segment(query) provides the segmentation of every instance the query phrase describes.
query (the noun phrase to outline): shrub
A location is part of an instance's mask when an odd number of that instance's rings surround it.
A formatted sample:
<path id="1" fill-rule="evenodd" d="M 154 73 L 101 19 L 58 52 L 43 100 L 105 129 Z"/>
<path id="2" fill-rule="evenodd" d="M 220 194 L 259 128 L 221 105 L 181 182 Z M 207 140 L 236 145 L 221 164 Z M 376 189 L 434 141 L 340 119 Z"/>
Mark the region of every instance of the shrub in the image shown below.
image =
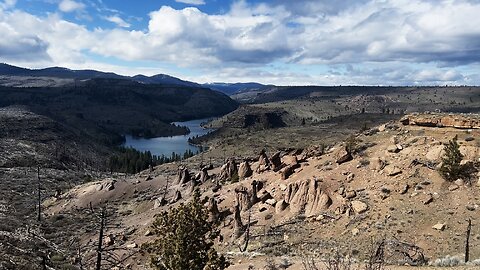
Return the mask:
<path id="1" fill-rule="evenodd" d="M 219 255 L 213 247 L 214 241 L 219 235 L 219 231 L 214 222 L 208 221 L 208 214 L 200 199 L 200 194 L 198 190 L 195 190 L 193 198 L 189 203 L 180 205 L 180 206 L 169 211 L 160 213 L 156 218 L 152 226 L 152 233 L 157 236 L 156 240 L 143 246 L 142 249 L 151 254 L 151 265 L 157 269 L 166 270 L 222 270 L 230 266 L 223 255 Z"/>

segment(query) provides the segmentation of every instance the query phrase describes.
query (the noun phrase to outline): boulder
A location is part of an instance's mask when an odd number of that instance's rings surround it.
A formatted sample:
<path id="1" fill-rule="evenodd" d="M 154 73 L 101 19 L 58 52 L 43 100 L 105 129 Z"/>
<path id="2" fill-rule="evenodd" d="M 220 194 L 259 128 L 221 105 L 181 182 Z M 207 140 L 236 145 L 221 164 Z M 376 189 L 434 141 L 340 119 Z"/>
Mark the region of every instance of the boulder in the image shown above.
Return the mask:
<path id="1" fill-rule="evenodd" d="M 446 224 L 442 223 L 438 223 L 433 226 L 431 227 L 434 229 L 439 231 L 443 231 L 446 227 Z"/>
<path id="2" fill-rule="evenodd" d="M 373 169 L 378 171 L 382 170 L 387 166 L 387 162 L 379 157 L 375 157 L 370 159 L 370 165 Z"/>
<path id="3" fill-rule="evenodd" d="M 434 199 L 432 195 L 430 194 L 425 194 L 421 199 L 423 204 L 426 205 L 427 205 L 433 202 Z"/>
<path id="4" fill-rule="evenodd" d="M 248 161 L 247 162 L 246 160 L 241 163 L 240 163 L 238 171 L 238 175 L 240 179 L 244 179 L 248 177 L 252 176 L 253 172 Z"/>
<path id="5" fill-rule="evenodd" d="M 276 213 L 278 213 L 282 212 L 288 207 L 288 203 L 283 200 L 283 199 L 279 201 L 275 204 L 275 209 Z"/>
<path id="6" fill-rule="evenodd" d="M 394 165 L 387 165 L 384 169 L 384 170 L 388 176 L 395 176 L 402 173 L 402 170 L 396 166 Z"/>
<path id="7" fill-rule="evenodd" d="M 108 191 L 114 190 L 115 189 L 115 185 L 116 181 L 114 180 L 107 182 L 105 185 L 104 189 Z"/>
<path id="8" fill-rule="evenodd" d="M 276 152 L 275 155 L 274 153 L 270 159 L 271 167 L 273 171 L 277 171 L 281 169 L 282 165 L 281 156 L 281 152 Z"/>
<path id="9" fill-rule="evenodd" d="M 349 151 L 348 152 L 346 147 L 342 147 L 336 151 L 334 155 L 337 164 L 340 164 L 353 160 L 353 157 Z"/>
<path id="10" fill-rule="evenodd" d="M 454 184 L 453 184 L 449 186 L 448 189 L 449 191 L 453 191 L 458 189 L 460 187 L 458 185 Z"/>
<path id="11" fill-rule="evenodd" d="M 399 193 L 402 194 L 402 195 L 407 193 L 410 187 L 408 184 L 405 184 L 402 188 Z"/>
<path id="12" fill-rule="evenodd" d="M 159 208 L 159 207 L 167 205 L 168 203 L 164 197 L 159 198 L 155 199 L 154 205 L 154 209 Z"/>
<path id="13" fill-rule="evenodd" d="M 393 144 L 391 146 L 390 144 L 387 148 L 387 151 L 391 153 L 396 153 L 400 152 L 400 149 L 398 149 L 397 145 Z"/>
<path id="14" fill-rule="evenodd" d="M 368 205 L 362 201 L 356 200 L 351 202 L 352 209 L 353 209 L 355 213 L 360 214 L 366 212 L 368 209 Z"/>
<path id="15" fill-rule="evenodd" d="M 276 200 L 272 198 L 273 199 L 268 199 L 264 202 L 267 204 L 272 206 L 276 206 L 274 205 L 278 202 Z"/>
<path id="16" fill-rule="evenodd" d="M 355 176 L 355 174 L 353 173 L 349 173 L 346 177 L 346 181 L 349 182 L 353 181 L 353 180 Z"/>
<path id="17" fill-rule="evenodd" d="M 130 244 L 126 245 L 126 248 L 131 249 L 137 248 L 139 246 L 135 243 Z"/>
<path id="18" fill-rule="evenodd" d="M 282 158 L 283 165 L 284 163 L 285 165 L 286 166 L 298 164 L 298 161 L 297 156 L 293 155 L 287 155 Z"/>
<path id="19" fill-rule="evenodd" d="M 114 244 L 114 239 L 113 235 L 109 234 L 111 235 L 106 236 L 104 239 L 104 243 L 106 246 L 110 246 Z"/>
<path id="20" fill-rule="evenodd" d="M 444 154 L 445 153 L 443 145 L 433 145 L 435 146 L 430 146 L 428 151 L 425 156 L 426 159 L 432 161 L 440 161 Z"/>
<path id="21" fill-rule="evenodd" d="M 345 198 L 350 199 L 352 199 L 356 197 L 357 195 L 355 191 L 353 190 L 349 191 L 348 190 L 345 194 Z"/>
<path id="22" fill-rule="evenodd" d="M 296 163 L 298 164 L 293 164 L 286 167 L 281 171 L 281 176 L 282 180 L 286 180 L 287 179 L 294 173 L 295 169 L 296 169 L 300 167 L 300 164 Z"/>

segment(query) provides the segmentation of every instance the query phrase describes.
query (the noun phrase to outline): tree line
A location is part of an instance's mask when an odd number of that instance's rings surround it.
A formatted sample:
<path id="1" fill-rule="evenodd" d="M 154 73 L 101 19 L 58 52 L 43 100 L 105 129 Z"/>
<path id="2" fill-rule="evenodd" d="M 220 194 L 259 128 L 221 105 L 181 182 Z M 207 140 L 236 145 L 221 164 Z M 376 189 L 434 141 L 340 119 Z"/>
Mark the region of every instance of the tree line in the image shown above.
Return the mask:
<path id="1" fill-rule="evenodd" d="M 131 147 L 119 147 L 117 153 L 111 156 L 108 162 L 108 167 L 111 172 L 119 172 L 133 174 L 138 173 L 146 169 L 159 165 L 166 163 L 183 160 L 191 157 L 198 153 L 198 151 L 195 153 L 189 149 L 184 152 L 183 155 L 174 152 L 169 156 L 162 155 L 160 156 L 154 155 L 149 151 L 139 151 Z"/>

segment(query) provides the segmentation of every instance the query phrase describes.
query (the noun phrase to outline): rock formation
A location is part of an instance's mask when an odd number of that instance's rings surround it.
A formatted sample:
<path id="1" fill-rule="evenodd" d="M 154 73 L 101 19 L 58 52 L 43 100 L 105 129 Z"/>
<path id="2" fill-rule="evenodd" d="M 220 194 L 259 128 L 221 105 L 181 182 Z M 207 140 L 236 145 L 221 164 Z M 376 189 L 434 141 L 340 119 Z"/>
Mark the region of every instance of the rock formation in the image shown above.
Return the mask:
<path id="1" fill-rule="evenodd" d="M 240 210 L 245 210 L 250 208 L 250 196 L 247 188 L 243 186 L 242 186 L 235 188 L 236 204 L 237 204 Z"/>
<path id="2" fill-rule="evenodd" d="M 289 204 L 291 213 L 296 214 L 294 215 L 304 214 L 308 217 L 309 216 L 317 216 L 323 211 L 329 208 L 333 204 L 332 200 L 328 194 L 319 186 L 319 180 L 309 180 L 300 181 L 295 183 L 290 183 L 287 189 L 285 196 L 285 202 Z"/>
<path id="3" fill-rule="evenodd" d="M 259 156 L 258 165 L 257 169 L 256 167 L 256 172 L 259 173 L 260 173 L 269 169 L 271 165 L 267 155 L 266 154 L 265 150 L 262 150 Z"/>
<path id="4" fill-rule="evenodd" d="M 247 162 L 246 160 L 241 163 L 240 163 L 238 171 L 238 175 L 240 180 L 242 180 L 245 178 L 252 176 L 253 172 L 248 161 Z"/>
<path id="5" fill-rule="evenodd" d="M 237 181 L 238 179 L 238 172 L 236 163 L 234 158 L 229 158 L 225 164 L 221 167 L 221 170 L 219 178 L 220 180 L 231 181 L 236 179 Z"/>
<path id="6" fill-rule="evenodd" d="M 480 129 L 480 115 L 476 114 L 472 115 L 466 115 L 454 114 L 456 115 L 448 114 L 444 114 L 436 113 L 434 114 L 411 114 L 406 116 L 400 120 L 402 124 L 407 125 L 412 125 L 432 127 L 452 127 L 462 129 Z"/>
<path id="7" fill-rule="evenodd" d="M 277 153 L 273 154 L 271 158 L 270 157 L 271 169 L 276 172 L 281 169 L 282 165 L 281 156 L 280 158 L 281 152 L 275 152 Z"/>
<path id="8" fill-rule="evenodd" d="M 190 174 L 187 168 L 183 167 L 181 167 L 178 172 L 177 177 L 178 180 L 176 181 L 180 184 L 184 184 L 190 181 L 191 179 Z"/>
<path id="9" fill-rule="evenodd" d="M 203 183 L 210 179 L 210 176 L 209 176 L 207 167 L 202 167 L 201 171 L 196 175 L 195 180 L 196 180 L 200 183 Z"/>
<path id="10" fill-rule="evenodd" d="M 294 172 L 294 170 L 300 167 L 300 164 L 296 163 L 288 166 L 282 169 L 281 174 L 282 181 L 288 179 Z"/>
<path id="11" fill-rule="evenodd" d="M 234 225 L 233 238 L 236 239 L 240 237 L 243 233 L 244 229 L 244 227 L 243 223 L 241 219 L 241 212 L 240 205 L 237 203 L 234 208 L 233 210 L 234 218 Z"/>
<path id="12" fill-rule="evenodd" d="M 217 222 L 219 220 L 220 214 L 218 207 L 217 200 L 216 202 L 215 198 L 211 197 L 210 199 L 209 197 L 208 206 L 207 206 L 209 217 L 209 221 L 213 222 Z"/>

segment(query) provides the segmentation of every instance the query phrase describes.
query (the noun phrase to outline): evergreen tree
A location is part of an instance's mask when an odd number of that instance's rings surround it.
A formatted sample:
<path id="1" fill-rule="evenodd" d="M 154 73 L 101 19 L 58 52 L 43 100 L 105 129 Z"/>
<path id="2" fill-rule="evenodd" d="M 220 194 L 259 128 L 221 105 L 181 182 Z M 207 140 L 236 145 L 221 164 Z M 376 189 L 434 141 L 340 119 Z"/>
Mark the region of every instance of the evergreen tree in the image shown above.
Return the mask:
<path id="1" fill-rule="evenodd" d="M 153 224 L 153 233 L 157 236 L 156 240 L 143 246 L 144 250 L 151 254 L 151 265 L 157 269 L 164 270 L 222 270 L 228 267 L 229 263 L 226 260 L 223 255 L 219 255 L 213 247 L 214 241 L 219 235 L 219 231 L 216 224 L 208 220 L 208 213 L 201 200 L 198 188 L 194 193 L 192 200 L 186 204 L 181 204 L 180 206 L 169 211 L 160 213 L 156 218 Z"/>
<path id="2" fill-rule="evenodd" d="M 463 169 L 460 163 L 462 162 L 463 156 L 460 151 L 460 147 L 457 141 L 457 135 L 451 140 L 449 140 L 448 144 L 444 148 L 445 153 L 442 159 L 442 164 L 439 170 L 441 175 L 448 181 L 453 181 L 462 175 Z"/>

